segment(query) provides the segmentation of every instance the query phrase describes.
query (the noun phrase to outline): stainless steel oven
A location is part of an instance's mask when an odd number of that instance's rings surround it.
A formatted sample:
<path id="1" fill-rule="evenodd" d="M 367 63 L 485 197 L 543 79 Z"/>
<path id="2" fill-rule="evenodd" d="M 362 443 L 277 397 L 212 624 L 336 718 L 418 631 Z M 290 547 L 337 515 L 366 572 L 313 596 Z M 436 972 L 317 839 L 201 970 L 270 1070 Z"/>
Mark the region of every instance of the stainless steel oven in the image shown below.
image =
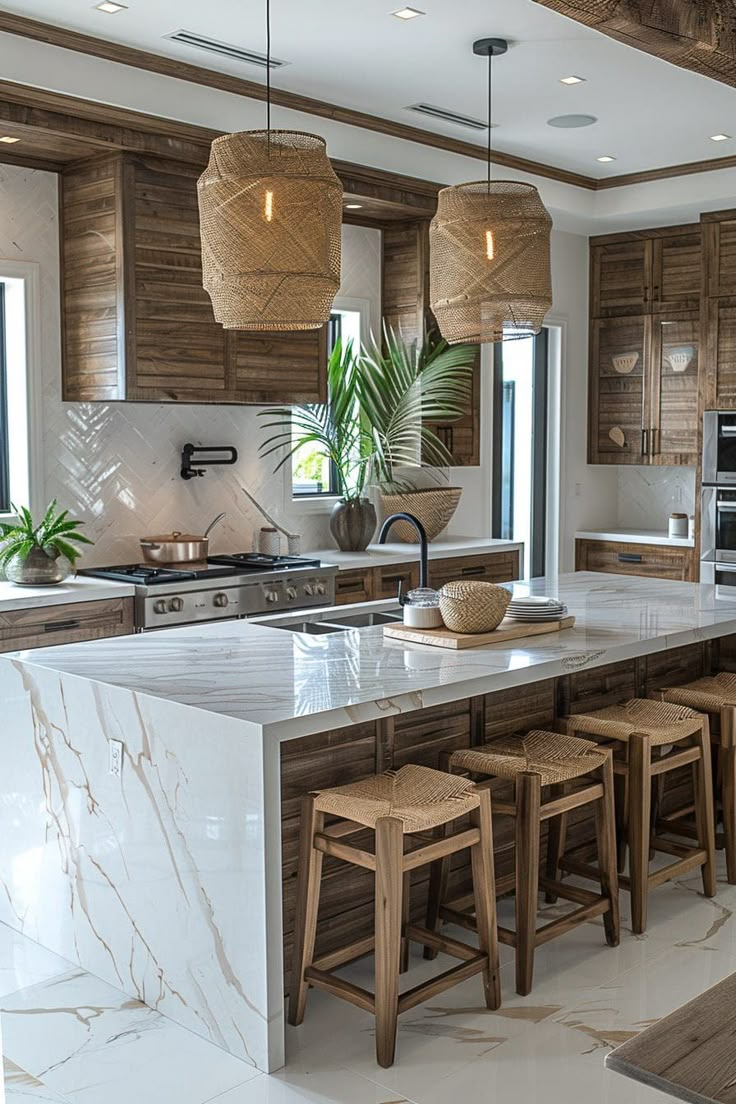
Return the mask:
<path id="1" fill-rule="evenodd" d="M 703 436 L 703 465 L 702 480 L 704 484 L 722 485 L 736 485 L 736 412 L 706 411 L 704 415 Z"/>

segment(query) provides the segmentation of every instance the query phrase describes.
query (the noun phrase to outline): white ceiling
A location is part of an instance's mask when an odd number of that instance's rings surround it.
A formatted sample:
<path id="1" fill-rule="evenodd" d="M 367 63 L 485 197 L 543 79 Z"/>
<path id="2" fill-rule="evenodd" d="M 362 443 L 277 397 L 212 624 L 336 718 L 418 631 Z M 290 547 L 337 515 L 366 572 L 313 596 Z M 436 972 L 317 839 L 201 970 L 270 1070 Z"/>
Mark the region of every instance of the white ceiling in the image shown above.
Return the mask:
<path id="1" fill-rule="evenodd" d="M 272 0 L 272 51 L 290 65 L 273 73 L 275 86 L 484 145 L 485 133 L 424 119 L 404 108 L 420 100 L 478 118 L 485 117 L 486 61 L 471 54 L 473 39 L 489 35 L 507 37 L 514 47 L 494 64 L 494 145 L 504 151 L 593 176 L 604 177 L 736 153 L 736 91 L 629 48 L 570 21 L 529 0 L 410 0 L 427 15 L 407 22 L 388 14 L 404 0 Z M 263 70 L 171 42 L 165 36 L 181 28 L 256 51 L 265 51 L 264 0 L 128 0 L 128 9 L 111 16 L 96 11 L 89 0 L 25 0 L 21 3 L 1 3 L 6 10 L 262 82 Z M 586 129 L 563 130 L 547 127 L 546 119 L 566 112 L 597 115 L 599 123 Z M 586 83 L 569 87 L 558 82 L 569 73 L 585 77 Z M 734 140 L 716 143 L 708 137 L 718 132 L 734 133 Z M 605 153 L 617 157 L 611 165 L 600 165 L 595 158 Z M 273 122 L 279 126 L 278 107 Z"/>

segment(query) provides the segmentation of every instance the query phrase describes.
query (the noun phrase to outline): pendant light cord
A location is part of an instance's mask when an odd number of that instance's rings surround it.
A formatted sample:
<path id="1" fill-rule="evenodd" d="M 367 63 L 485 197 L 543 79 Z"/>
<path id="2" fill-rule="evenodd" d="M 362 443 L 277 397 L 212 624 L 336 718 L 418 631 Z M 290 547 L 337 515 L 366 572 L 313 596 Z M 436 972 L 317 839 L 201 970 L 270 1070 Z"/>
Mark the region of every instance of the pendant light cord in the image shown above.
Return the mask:
<path id="1" fill-rule="evenodd" d="M 270 0 L 266 0 L 266 33 L 267 55 L 267 76 L 266 80 L 267 96 L 267 129 L 269 133 L 269 143 L 270 141 L 271 119 L 271 23 Z"/>
<path id="2" fill-rule="evenodd" d="M 487 121 L 488 125 L 487 144 L 487 183 L 488 189 L 490 192 L 491 174 L 491 158 L 492 142 L 491 138 L 492 124 L 492 52 L 489 52 L 488 57 L 488 114 Z"/>

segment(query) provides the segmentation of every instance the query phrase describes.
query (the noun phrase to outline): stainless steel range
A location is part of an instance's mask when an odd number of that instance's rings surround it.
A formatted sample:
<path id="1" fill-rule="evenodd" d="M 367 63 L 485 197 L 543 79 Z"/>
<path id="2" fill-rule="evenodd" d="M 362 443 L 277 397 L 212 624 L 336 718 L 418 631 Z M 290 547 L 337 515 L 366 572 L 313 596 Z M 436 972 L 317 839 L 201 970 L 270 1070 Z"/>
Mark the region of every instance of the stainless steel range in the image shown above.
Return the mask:
<path id="1" fill-rule="evenodd" d="M 239 553 L 210 557 L 206 562 L 187 565 L 155 566 L 139 564 L 83 569 L 78 574 L 136 584 L 135 621 L 137 631 L 148 631 L 185 624 L 247 617 L 265 613 L 304 609 L 334 604 L 336 567 L 303 557 L 267 556 L 256 553 Z"/>

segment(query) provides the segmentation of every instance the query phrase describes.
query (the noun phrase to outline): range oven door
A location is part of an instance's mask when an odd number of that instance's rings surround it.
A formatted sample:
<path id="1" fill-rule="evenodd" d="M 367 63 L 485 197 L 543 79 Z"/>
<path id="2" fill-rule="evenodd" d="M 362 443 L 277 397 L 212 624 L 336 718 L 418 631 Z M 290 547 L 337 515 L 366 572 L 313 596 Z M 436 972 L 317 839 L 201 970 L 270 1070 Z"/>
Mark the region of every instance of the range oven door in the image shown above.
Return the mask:
<path id="1" fill-rule="evenodd" d="M 703 466 L 702 481 L 706 484 L 736 485 L 736 412 L 706 411 L 704 415 L 703 436 Z"/>
<path id="2" fill-rule="evenodd" d="M 712 562 L 736 563 L 736 487 L 710 486 L 703 486 L 701 498 L 701 561 Z"/>

